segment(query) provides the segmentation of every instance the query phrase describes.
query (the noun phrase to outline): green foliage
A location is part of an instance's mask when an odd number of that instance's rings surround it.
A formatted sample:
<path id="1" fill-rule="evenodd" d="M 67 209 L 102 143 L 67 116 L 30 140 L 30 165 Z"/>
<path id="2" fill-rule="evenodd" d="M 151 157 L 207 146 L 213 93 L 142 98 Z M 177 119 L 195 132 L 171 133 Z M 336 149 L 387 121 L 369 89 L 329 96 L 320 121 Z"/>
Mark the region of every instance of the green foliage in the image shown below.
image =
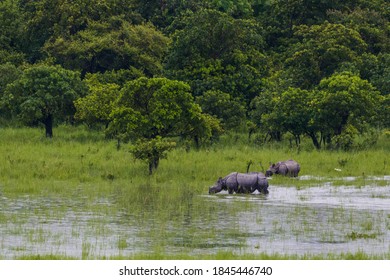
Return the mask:
<path id="1" fill-rule="evenodd" d="M 168 58 L 166 68 L 168 76 L 188 82 L 193 89 L 195 95 L 200 95 L 209 90 L 220 90 L 228 93 L 235 97 L 241 97 L 248 102 L 259 92 L 261 84 L 261 77 L 266 73 L 267 63 L 263 50 L 264 44 L 261 27 L 255 20 L 237 20 L 223 13 L 212 10 L 202 10 L 196 13 L 191 14 L 182 21 L 184 27 L 174 33 L 172 46 Z"/>
<path id="2" fill-rule="evenodd" d="M 0 64 L 4 64 L 8 62 L 16 65 L 20 65 L 24 60 L 24 55 L 22 52 L 22 41 L 21 34 L 23 34 L 23 28 L 24 26 L 22 16 L 16 1 L 10 0 L 5 0 L 0 2 L 0 24 L 1 28 L 0 35 Z"/>
<path id="3" fill-rule="evenodd" d="M 306 135 L 311 138 L 315 147 L 320 149 L 322 141 L 335 148 L 350 149 L 353 145 L 353 139 L 360 133 L 364 133 L 368 127 L 378 124 L 379 113 L 386 114 L 386 110 L 380 110 L 384 101 L 379 92 L 368 82 L 349 72 L 340 72 L 322 80 L 318 88 L 314 90 L 305 90 L 290 87 L 281 93 L 270 91 L 264 93 L 253 100 L 251 116 L 254 122 L 261 128 L 268 129 L 268 133 L 283 132 L 290 132 L 295 138 L 296 143 L 300 144 L 300 135 Z M 331 145 L 332 141 L 336 145 Z"/>
<path id="4" fill-rule="evenodd" d="M 54 116 L 60 120 L 73 115 L 74 111 L 73 101 L 78 97 L 83 95 L 85 91 L 84 84 L 80 81 L 79 73 L 64 69 L 59 66 L 50 66 L 42 64 L 43 65 L 35 65 L 24 70 L 20 77 L 13 82 L 7 85 L 5 93 L 3 97 L 3 101 L 8 107 L 11 112 L 22 120 L 25 124 L 32 125 L 41 122 L 45 125 L 47 138 L 53 136 L 52 130 Z"/>
<path id="5" fill-rule="evenodd" d="M 114 109 L 111 115 L 112 122 L 109 127 L 110 131 L 126 135 L 125 139 L 133 139 L 144 138 L 151 139 L 160 136 L 164 137 L 174 135 L 178 135 L 187 133 L 187 124 L 196 116 L 201 113 L 200 108 L 194 102 L 190 92 L 190 87 L 186 84 L 182 82 L 174 81 L 163 78 L 140 78 L 136 80 L 128 82 L 122 89 L 119 97 L 114 105 Z"/>
<path id="6" fill-rule="evenodd" d="M 162 145 L 161 138 L 176 136 L 191 137 L 197 142 L 206 136 L 211 138 L 214 124 L 210 118 L 202 115 L 200 107 L 195 103 L 191 94 L 189 86 L 182 82 L 170 80 L 163 78 L 141 78 L 126 83 L 121 91 L 119 97 L 113 105 L 113 110 L 110 116 L 111 121 L 107 130 L 108 134 L 122 140 L 126 141 L 130 140 L 135 141 L 140 140 L 148 144 L 144 146 L 138 141 L 136 146 L 139 146 L 142 152 L 140 158 L 146 158 L 145 153 L 154 155 L 152 161 L 148 155 L 150 173 L 155 166 L 156 158 L 163 155 L 165 151 L 171 145 L 166 146 Z M 151 153 L 149 149 L 155 149 L 156 152 Z M 157 146 L 162 146 L 161 150 Z"/>
<path id="7" fill-rule="evenodd" d="M 320 96 L 318 116 L 318 120 L 327 132 L 337 135 L 341 134 L 344 129 L 347 125 L 351 125 L 360 131 L 364 130 L 366 124 L 374 124 L 377 114 L 379 114 L 378 110 L 381 100 L 379 92 L 368 82 L 349 72 L 337 73 L 328 78 L 322 80 L 319 87 L 320 91 Z"/>
<path id="8" fill-rule="evenodd" d="M 45 50 L 59 62 L 66 67 L 87 73 L 104 72 L 108 70 L 135 69 L 148 76 L 157 75 L 161 73 L 162 67 L 161 63 L 167 49 L 169 39 L 159 32 L 150 24 L 134 25 L 119 18 L 114 18 L 109 21 L 102 23 L 94 22 L 89 24 L 88 28 L 84 29 L 69 37 L 60 36 L 50 41 L 45 44 Z"/>
<path id="9" fill-rule="evenodd" d="M 227 129 L 236 129 L 240 127 L 244 123 L 245 117 L 245 108 L 243 104 L 237 98 L 233 98 L 227 93 L 219 91 L 213 91 L 211 90 L 206 92 L 202 95 L 196 98 L 197 103 L 201 106 L 203 112 L 207 113 L 216 117 L 221 120 L 221 124 Z"/>
<path id="10" fill-rule="evenodd" d="M 389 41 L 389 0 L 348 0 L 344 1 L 312 0 L 197 0 L 183 1 L 97 0 L 85 1 L 53 0 L 19 1 L 5 0 L 0 2 L 0 86 L 2 123 L 10 118 L 13 125 L 15 115 L 36 126 L 45 114 L 35 109 L 44 105 L 41 99 L 32 99 L 20 106 L 11 104 L 9 96 L 4 96 L 5 88 L 19 79 L 19 72 L 47 61 L 58 64 L 62 68 L 81 72 L 81 76 L 89 85 L 89 96 L 76 96 L 77 115 L 73 107 L 68 117 L 56 115 L 56 121 L 61 122 L 75 117 L 91 126 L 100 123 L 109 124 L 115 94 L 129 82 L 142 77 L 155 78 L 159 77 L 183 82 L 190 86 L 189 93 L 195 98 L 207 114 L 195 114 L 192 119 L 179 113 L 174 118 L 177 122 L 172 131 L 185 131 L 182 137 L 192 138 L 200 145 L 218 137 L 224 131 L 240 129 L 241 124 L 250 123 L 250 134 L 260 131 L 266 139 L 281 140 L 284 134 L 292 136 L 298 144 L 302 135 L 309 135 L 317 149 L 326 144 L 331 147 L 342 138 L 349 126 L 350 135 L 360 136 L 374 126 L 384 128 L 389 127 Z M 358 78 L 366 80 L 380 92 L 381 96 L 376 104 L 381 115 L 374 113 L 371 120 L 364 119 L 369 110 L 361 110 L 361 102 L 365 102 L 358 92 L 342 97 L 342 93 L 335 93 L 334 105 L 326 104 L 321 82 L 342 72 L 350 72 Z M 129 121 L 129 130 L 134 131 L 135 127 L 143 127 L 145 122 L 133 107 L 116 108 L 116 113 Z M 336 113 L 336 118 L 325 121 L 345 101 L 352 116 L 346 121 Z M 122 139 L 130 137 L 121 124 L 115 129 L 107 132 Z M 159 135 L 168 125 L 155 122 L 151 134 Z M 66 103 L 73 104 L 74 98 L 70 96 Z M 179 121 L 177 116 L 184 117 L 187 121 Z M 346 102 L 348 97 L 356 100 Z M 173 105 L 169 110 L 176 110 Z"/>
<path id="11" fill-rule="evenodd" d="M 68 38 L 73 35 L 88 28 L 91 23 L 98 22 L 106 22 L 112 17 L 122 17 L 131 20 L 137 18 L 133 16 L 132 6 L 126 0 L 104 0 L 106 1 L 94 0 L 89 1 L 77 0 L 72 1 L 64 0 L 39 0 L 35 1 L 20 1 L 20 8 L 25 18 L 26 22 L 25 31 L 23 35 L 24 40 L 29 42 L 29 44 L 25 44 L 24 49 L 28 56 L 30 62 L 35 62 L 45 57 L 45 53 L 41 51 L 46 42 L 52 42 L 58 38 Z"/>
<path id="12" fill-rule="evenodd" d="M 77 99 L 74 103 L 76 109 L 75 118 L 84 122 L 91 126 L 98 123 L 104 123 L 107 127 L 110 119 L 109 117 L 113 109 L 113 104 L 118 97 L 120 88 L 118 84 L 108 83 L 104 84 L 100 83 L 95 75 L 91 75 L 85 81 L 88 87 L 88 92 L 87 96 Z"/>
<path id="13" fill-rule="evenodd" d="M 381 5 L 378 3 L 368 7 L 359 7 L 346 11 L 337 10 L 329 11 L 329 17 L 332 22 L 340 23 L 359 32 L 362 37 L 368 45 L 370 52 L 377 54 L 384 52 L 388 52 L 390 43 L 389 30 L 385 13 L 381 13 L 380 9 Z"/>
<path id="14" fill-rule="evenodd" d="M 14 81 L 19 78 L 22 72 L 20 69 L 19 69 L 14 65 L 10 63 L 5 63 L 7 64 L 1 64 L 0 67 L 0 98 L 2 97 L 5 91 L 6 86 Z"/>
<path id="15" fill-rule="evenodd" d="M 159 136 L 158 136 L 150 140 L 146 139 L 138 139 L 131 147 L 130 151 L 136 159 L 144 160 L 147 161 L 149 168 L 149 175 L 151 175 L 158 167 L 160 159 L 163 159 L 167 157 L 167 152 L 172 149 L 176 146 L 176 142 L 169 142 L 164 140 Z"/>
<path id="16" fill-rule="evenodd" d="M 291 55 L 286 61 L 288 71 L 293 80 L 295 85 L 302 88 L 311 88 L 319 83 L 321 79 L 328 77 L 341 67 L 344 63 L 357 61 L 358 56 L 365 51 L 367 46 L 358 32 L 343 25 L 339 24 L 332 24 L 327 22 L 323 24 L 310 26 L 302 25 L 294 29 L 294 36 L 300 41 L 293 45 Z"/>

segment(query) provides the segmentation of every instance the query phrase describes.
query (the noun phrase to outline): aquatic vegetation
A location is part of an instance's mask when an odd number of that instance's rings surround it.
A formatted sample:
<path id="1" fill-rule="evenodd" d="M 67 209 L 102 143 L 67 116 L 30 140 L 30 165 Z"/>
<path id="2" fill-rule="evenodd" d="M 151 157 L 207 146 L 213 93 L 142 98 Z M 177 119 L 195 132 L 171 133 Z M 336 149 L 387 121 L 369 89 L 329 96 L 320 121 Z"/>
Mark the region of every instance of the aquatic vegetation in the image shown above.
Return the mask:
<path id="1" fill-rule="evenodd" d="M 63 126 L 56 130 L 57 138 L 47 139 L 34 129 L 1 129 L 0 156 L 3 162 L 0 166 L 0 258 L 9 259 L 183 259 L 256 259 L 356 259 L 389 258 L 390 250 L 381 245 L 390 241 L 389 194 L 390 180 L 383 148 L 353 152 L 307 151 L 248 143 L 239 134 L 234 140 L 224 139 L 215 145 L 199 149 L 178 146 L 160 164 L 159 170 L 150 177 L 143 163 L 134 160 L 125 145 L 117 151 L 115 141 L 107 140 L 99 132 Z M 222 193 L 212 196 L 208 195 L 208 189 L 219 177 L 232 171 L 246 172 L 250 160 L 249 171 L 264 171 L 271 160 L 295 158 L 302 166 L 299 178 L 276 176 L 269 180 L 269 195 L 252 194 L 242 195 Z M 339 161 L 348 158 L 342 167 Z"/>

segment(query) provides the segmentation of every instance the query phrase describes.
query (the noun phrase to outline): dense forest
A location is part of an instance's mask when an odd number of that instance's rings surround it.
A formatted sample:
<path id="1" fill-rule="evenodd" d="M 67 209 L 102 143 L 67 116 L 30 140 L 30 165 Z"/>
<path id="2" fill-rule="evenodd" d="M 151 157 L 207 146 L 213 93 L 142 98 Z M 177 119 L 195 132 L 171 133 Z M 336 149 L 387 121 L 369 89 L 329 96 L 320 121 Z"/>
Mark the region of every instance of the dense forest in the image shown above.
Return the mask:
<path id="1" fill-rule="evenodd" d="M 388 0 L 187 0 L 89 0 L 1 0 L 0 5 L 0 124 L 10 126 L 45 126 L 46 137 L 53 137 L 53 126 L 66 122 L 71 124 L 84 123 L 94 129 L 104 129 L 107 136 L 122 141 L 132 141 L 134 156 L 148 159 L 150 170 L 157 167 L 159 158 L 175 145 L 172 136 L 190 140 L 200 146 L 231 130 L 260 135 L 263 141 L 279 141 L 284 137 L 289 137 L 298 145 L 303 137 L 310 139 L 316 148 L 349 149 L 354 147 L 356 136 L 372 139 L 377 131 L 390 128 L 390 4 Z"/>

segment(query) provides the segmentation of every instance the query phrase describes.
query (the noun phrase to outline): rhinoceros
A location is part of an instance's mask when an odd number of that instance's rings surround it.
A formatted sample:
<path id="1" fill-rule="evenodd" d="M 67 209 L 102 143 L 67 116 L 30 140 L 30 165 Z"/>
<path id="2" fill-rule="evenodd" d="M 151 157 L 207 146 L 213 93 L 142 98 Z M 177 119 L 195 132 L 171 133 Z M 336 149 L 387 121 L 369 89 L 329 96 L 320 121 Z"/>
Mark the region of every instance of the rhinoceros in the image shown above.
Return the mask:
<path id="1" fill-rule="evenodd" d="M 294 160 L 290 159 L 291 160 L 277 162 L 276 164 L 271 164 L 269 168 L 266 172 L 266 177 L 270 177 L 274 174 L 280 174 L 285 176 L 296 177 L 297 177 L 300 170 L 300 166 L 299 163 Z"/>
<path id="2" fill-rule="evenodd" d="M 217 193 L 223 190 L 227 190 L 231 195 L 233 192 L 238 193 L 252 193 L 257 189 L 260 193 L 267 194 L 269 193 L 268 188 L 269 184 L 267 179 L 263 173 L 259 172 L 245 173 L 233 172 L 222 178 L 220 177 L 214 186 L 209 188 L 209 194 Z"/>

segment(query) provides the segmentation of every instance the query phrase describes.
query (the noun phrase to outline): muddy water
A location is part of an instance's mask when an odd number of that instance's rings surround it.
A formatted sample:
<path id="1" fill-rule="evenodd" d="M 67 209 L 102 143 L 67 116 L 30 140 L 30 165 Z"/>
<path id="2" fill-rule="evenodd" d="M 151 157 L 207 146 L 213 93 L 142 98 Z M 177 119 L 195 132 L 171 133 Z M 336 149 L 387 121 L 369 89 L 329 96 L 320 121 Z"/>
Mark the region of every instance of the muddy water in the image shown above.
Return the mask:
<path id="1" fill-rule="evenodd" d="M 234 252 L 238 254 L 249 253 L 257 253 L 307 255 L 351 253 L 363 252 L 385 258 L 390 255 L 390 176 L 372 179 L 363 187 L 351 186 L 352 177 L 343 178 L 349 186 L 336 186 L 325 178 L 317 178 L 320 183 L 315 186 L 298 189 L 293 186 L 272 185 L 269 196 L 257 195 L 230 195 L 226 193 L 197 195 L 183 205 L 178 205 L 174 211 L 163 213 L 162 209 L 143 211 L 134 211 L 117 207 L 115 197 L 93 200 L 94 207 L 86 208 L 84 199 L 36 198 L 28 196 L 10 199 L 0 194 L 0 259 L 10 259 L 34 255 L 57 255 L 75 258 L 98 258 L 133 255 L 138 253 L 187 254 L 211 254 L 222 251 Z M 385 186 L 377 186 L 376 180 L 386 181 Z M 300 180 L 308 180 L 314 178 L 301 176 Z"/>

